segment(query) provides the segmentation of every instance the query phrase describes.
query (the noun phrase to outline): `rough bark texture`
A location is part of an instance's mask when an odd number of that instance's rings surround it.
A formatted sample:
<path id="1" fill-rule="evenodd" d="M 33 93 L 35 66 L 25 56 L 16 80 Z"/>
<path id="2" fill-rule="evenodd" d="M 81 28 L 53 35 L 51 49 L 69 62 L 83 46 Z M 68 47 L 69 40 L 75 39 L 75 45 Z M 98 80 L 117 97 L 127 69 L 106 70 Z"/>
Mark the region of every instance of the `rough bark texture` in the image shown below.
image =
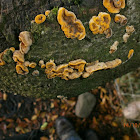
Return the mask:
<path id="1" fill-rule="evenodd" d="M 34 69 L 29 69 L 30 73 L 24 76 L 16 74 L 15 65 L 17 65 L 13 62 L 4 66 L 0 66 L 0 89 L 5 91 L 12 92 L 26 96 L 47 98 L 48 97 L 52 98 L 58 95 L 71 96 L 75 96 L 80 94 L 105 83 L 106 82 L 116 78 L 126 73 L 135 69 L 140 66 L 140 29 L 139 31 L 140 23 L 140 0 L 126 0 L 126 7 L 120 13 L 124 15 L 128 18 L 128 25 L 133 25 L 136 31 L 132 34 L 126 44 L 123 41 L 122 37 L 125 32 L 125 26 L 121 26 L 113 21 L 115 14 L 111 14 L 112 19 L 111 23 L 111 27 L 113 31 L 113 35 L 110 39 L 106 39 L 104 35 L 93 35 L 88 26 L 88 22 L 93 15 L 98 15 L 99 12 L 109 12 L 104 7 L 101 0 L 41 0 L 1 0 L 1 4 L 0 9 L 1 9 L 0 30 L 0 52 L 7 48 L 14 46 L 17 50 L 19 44 L 18 37 L 19 33 L 24 30 L 31 31 L 34 37 L 34 42 L 29 52 L 25 57 L 26 60 L 33 61 L 37 63 L 41 59 L 47 62 L 51 59 L 54 59 L 57 65 L 65 63 L 80 58 L 90 62 L 97 60 L 104 62 L 119 58 L 124 62 L 127 58 L 128 53 L 130 49 L 134 49 L 135 52 L 133 57 L 126 63 L 119 66 L 113 69 L 104 70 L 93 73 L 90 77 L 85 79 L 79 78 L 74 80 L 70 80 L 66 81 L 59 78 L 47 79 L 44 73 L 44 69 L 42 69 L 38 66 L 35 68 L 40 71 L 40 75 L 36 77 L 31 74 Z M 87 34 L 85 39 L 81 40 L 73 39 L 67 39 L 64 34 L 61 28 L 56 19 L 56 14 L 57 6 L 62 8 L 62 6 L 76 14 L 77 18 L 81 20 L 84 25 L 86 29 Z M 50 10 L 53 9 L 53 11 L 49 19 L 44 23 L 40 25 L 32 24 L 31 22 L 37 14 L 43 13 L 47 10 Z M 117 39 L 120 43 L 118 49 L 114 54 L 109 54 L 109 48 Z"/>

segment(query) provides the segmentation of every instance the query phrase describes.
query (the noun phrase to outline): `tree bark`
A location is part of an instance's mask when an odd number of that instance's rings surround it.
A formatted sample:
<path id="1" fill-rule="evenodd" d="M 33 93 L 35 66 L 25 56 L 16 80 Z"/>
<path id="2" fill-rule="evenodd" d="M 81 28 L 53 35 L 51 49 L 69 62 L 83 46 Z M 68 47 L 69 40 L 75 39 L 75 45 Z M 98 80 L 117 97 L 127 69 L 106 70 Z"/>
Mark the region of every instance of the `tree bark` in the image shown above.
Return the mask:
<path id="1" fill-rule="evenodd" d="M 105 35 L 93 35 L 89 28 L 88 22 L 93 15 L 97 16 L 99 12 L 105 12 L 109 13 L 102 3 L 102 0 L 41 0 L 43 1 L 35 0 L 1 0 L 1 4 L 0 7 L 1 11 L 0 20 L 0 52 L 7 48 L 14 46 L 18 51 L 19 47 L 18 35 L 22 31 L 28 31 L 32 32 L 34 38 L 34 42 L 29 52 L 25 56 L 25 60 L 32 61 L 38 63 L 39 60 L 43 60 L 47 62 L 51 59 L 53 59 L 57 65 L 68 63 L 70 61 L 78 59 L 84 59 L 89 63 L 98 60 L 102 62 L 110 61 L 119 58 L 124 62 L 127 58 L 128 53 L 130 49 L 134 49 L 134 54 L 132 58 L 125 63 L 113 69 L 102 70 L 94 73 L 89 77 L 84 79 L 80 77 L 76 79 L 67 81 L 57 77 L 52 79 L 47 79 L 43 69 L 38 66 L 34 68 L 40 71 L 40 76 L 33 76 L 32 73 L 34 69 L 29 69 L 30 73 L 24 76 L 17 74 L 15 69 L 16 63 L 14 62 L 5 65 L 0 67 L 0 90 L 11 92 L 19 94 L 26 96 L 46 98 L 54 98 L 58 95 L 69 96 L 75 96 L 92 89 L 105 83 L 111 80 L 121 76 L 139 67 L 140 65 L 140 29 L 139 31 L 140 23 L 140 0 L 126 0 L 126 7 L 119 12 L 124 15 L 129 19 L 127 25 L 132 25 L 135 27 L 135 31 L 129 38 L 127 43 L 124 43 L 122 37 L 124 35 L 126 26 L 121 26 L 114 22 L 114 18 L 115 14 L 110 13 L 111 17 L 111 27 L 113 31 L 112 37 L 108 39 L 105 38 Z M 77 18 L 81 20 L 86 29 L 86 38 L 82 40 L 72 39 L 66 38 L 60 26 L 57 21 L 56 14 L 57 7 L 64 7 L 69 10 L 72 11 L 76 14 Z M 43 23 L 39 25 L 35 24 L 31 24 L 31 22 L 37 14 L 43 13 L 47 10 L 51 10 L 53 11 L 48 19 Z M 119 41 L 118 49 L 115 53 L 111 54 L 109 52 L 110 47 L 115 41 Z"/>

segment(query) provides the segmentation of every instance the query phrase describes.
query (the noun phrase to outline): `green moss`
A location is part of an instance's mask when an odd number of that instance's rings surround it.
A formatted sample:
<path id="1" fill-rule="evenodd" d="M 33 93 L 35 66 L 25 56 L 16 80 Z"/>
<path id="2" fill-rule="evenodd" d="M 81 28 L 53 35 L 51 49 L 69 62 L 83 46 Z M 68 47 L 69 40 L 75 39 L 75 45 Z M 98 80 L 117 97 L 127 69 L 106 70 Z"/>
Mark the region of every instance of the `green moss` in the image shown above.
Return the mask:
<path id="1" fill-rule="evenodd" d="M 72 0 L 72 2 L 76 5 L 82 4 L 80 3 L 83 1 L 80 0 Z"/>

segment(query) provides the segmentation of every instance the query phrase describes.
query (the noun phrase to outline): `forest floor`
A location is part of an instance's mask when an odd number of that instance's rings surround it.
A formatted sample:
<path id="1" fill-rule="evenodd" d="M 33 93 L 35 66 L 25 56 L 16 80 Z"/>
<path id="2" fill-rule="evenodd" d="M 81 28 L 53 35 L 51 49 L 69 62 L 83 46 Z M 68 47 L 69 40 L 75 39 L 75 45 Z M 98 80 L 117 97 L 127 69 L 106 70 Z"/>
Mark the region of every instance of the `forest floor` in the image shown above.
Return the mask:
<path id="1" fill-rule="evenodd" d="M 122 107 L 130 101 L 136 99 L 133 97 L 139 97 L 140 93 L 140 69 L 137 70 L 126 75 L 116 80 L 106 84 L 106 85 L 90 91 L 93 95 L 94 94 L 97 100 L 96 105 L 88 118 L 80 118 L 75 115 L 75 105 L 78 97 L 68 98 L 64 97 L 60 97 L 57 99 L 48 99 L 44 100 L 40 99 L 35 99 L 18 95 L 15 95 L 11 93 L 0 92 L 0 139 L 4 138 L 8 136 L 14 136 L 20 134 L 26 133 L 36 129 L 40 129 L 41 128 L 46 131 L 46 135 L 39 140 L 57 140 L 58 138 L 55 129 L 54 121 L 60 116 L 64 116 L 70 120 L 79 134 L 80 135 L 89 128 L 93 129 L 101 140 L 137 140 L 139 139 L 137 135 L 140 134 L 139 128 L 140 126 L 140 120 L 131 121 L 125 119 L 122 113 Z M 139 125 L 133 127 L 132 123 Z M 132 96 L 135 94 L 137 96 Z"/>

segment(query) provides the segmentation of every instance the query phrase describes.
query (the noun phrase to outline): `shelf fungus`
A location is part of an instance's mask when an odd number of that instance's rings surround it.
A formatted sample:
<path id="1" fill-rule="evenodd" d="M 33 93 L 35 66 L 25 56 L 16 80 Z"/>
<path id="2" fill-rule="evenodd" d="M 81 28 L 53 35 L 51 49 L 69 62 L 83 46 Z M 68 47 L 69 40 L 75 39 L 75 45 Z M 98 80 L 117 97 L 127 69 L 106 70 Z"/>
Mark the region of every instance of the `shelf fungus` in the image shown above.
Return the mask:
<path id="1" fill-rule="evenodd" d="M 69 66 L 75 69 L 78 69 L 78 72 L 83 72 L 84 70 L 84 66 L 85 68 L 86 61 L 81 59 L 76 59 L 78 60 L 71 61 L 69 62 Z"/>
<path id="2" fill-rule="evenodd" d="M 85 68 L 86 72 L 91 74 L 92 73 L 96 71 L 106 69 L 107 67 L 105 63 L 103 62 L 99 62 L 96 64 L 92 65 Z"/>
<path id="3" fill-rule="evenodd" d="M 118 66 L 122 63 L 121 59 L 117 59 L 119 58 L 116 59 L 111 61 L 105 62 L 105 63 L 107 67 L 107 69 L 109 69 L 114 68 Z"/>
<path id="4" fill-rule="evenodd" d="M 75 70 L 74 69 L 73 73 L 72 73 L 68 75 L 68 79 L 72 79 L 70 80 L 75 79 L 76 79 L 80 77 L 82 74 L 82 72 L 78 72 Z"/>
<path id="5" fill-rule="evenodd" d="M 35 17 L 35 21 L 37 24 L 41 24 L 42 23 L 46 20 L 46 16 L 44 14 L 40 14 Z"/>
<path id="6" fill-rule="evenodd" d="M 24 64 L 26 67 L 29 67 L 30 63 L 29 61 L 25 61 Z"/>
<path id="7" fill-rule="evenodd" d="M 133 55 L 134 53 L 134 50 L 132 49 L 130 50 L 129 51 L 127 58 L 128 57 L 129 60 Z"/>
<path id="8" fill-rule="evenodd" d="M 37 64 L 35 62 L 31 62 L 29 65 L 30 68 L 35 68 Z"/>
<path id="9" fill-rule="evenodd" d="M 55 71 L 56 67 L 56 63 L 55 65 L 54 60 L 50 60 L 50 61 L 46 63 L 46 67 L 45 72 L 47 74 L 52 73 L 50 72 Z"/>
<path id="10" fill-rule="evenodd" d="M 0 55 L 0 66 L 2 66 L 6 64 L 4 60 L 2 59 L 3 55 L 3 52 L 1 52 Z"/>
<path id="11" fill-rule="evenodd" d="M 24 62 L 25 61 L 24 58 L 24 54 L 21 53 L 20 50 L 16 50 L 13 54 L 13 60 L 16 62 Z"/>
<path id="12" fill-rule="evenodd" d="M 21 41 L 19 46 L 21 53 L 25 54 L 28 53 L 29 49 L 30 51 L 30 46 L 32 45 L 33 39 L 31 33 L 27 31 L 24 31 L 20 33 L 19 36 L 19 41 Z"/>
<path id="13" fill-rule="evenodd" d="M 61 28 L 64 32 L 64 34 L 65 34 L 67 38 L 72 38 L 70 39 L 78 38 L 78 40 L 81 40 L 85 38 L 86 34 L 85 28 L 80 20 L 77 19 L 75 14 L 73 12 L 69 11 L 62 7 L 60 9 L 59 7 L 57 18 L 58 21 L 61 26 Z"/>
<path id="14" fill-rule="evenodd" d="M 16 72 L 19 74 L 24 75 L 28 74 L 29 72 L 28 68 L 23 64 L 25 63 L 17 62 L 16 68 Z"/>
<path id="15" fill-rule="evenodd" d="M 110 48 L 109 54 L 110 52 L 110 54 L 114 53 L 117 49 L 117 47 L 119 44 L 118 40 L 117 42 L 116 40 Z"/>
<path id="16" fill-rule="evenodd" d="M 14 53 L 15 49 L 14 47 L 10 47 L 9 49 Z"/>
<path id="17" fill-rule="evenodd" d="M 119 24 L 123 26 L 127 24 L 127 19 L 124 15 L 118 14 L 116 14 L 114 19 L 116 23 L 121 23 Z"/>
<path id="18" fill-rule="evenodd" d="M 106 9 L 107 7 L 107 10 L 111 13 L 119 13 L 121 9 L 124 9 L 125 7 L 125 0 L 103 0 L 103 4 Z"/>
<path id="19" fill-rule="evenodd" d="M 90 19 L 89 23 L 89 27 L 93 34 L 101 34 L 105 33 L 107 39 L 108 38 L 112 36 L 112 31 L 110 27 L 111 18 L 109 14 L 104 12 L 101 12 L 97 15 L 99 16 L 94 16 Z"/>
<path id="20" fill-rule="evenodd" d="M 130 26 L 126 26 L 126 33 L 129 35 L 131 35 L 135 30 L 134 26 L 132 25 Z"/>

